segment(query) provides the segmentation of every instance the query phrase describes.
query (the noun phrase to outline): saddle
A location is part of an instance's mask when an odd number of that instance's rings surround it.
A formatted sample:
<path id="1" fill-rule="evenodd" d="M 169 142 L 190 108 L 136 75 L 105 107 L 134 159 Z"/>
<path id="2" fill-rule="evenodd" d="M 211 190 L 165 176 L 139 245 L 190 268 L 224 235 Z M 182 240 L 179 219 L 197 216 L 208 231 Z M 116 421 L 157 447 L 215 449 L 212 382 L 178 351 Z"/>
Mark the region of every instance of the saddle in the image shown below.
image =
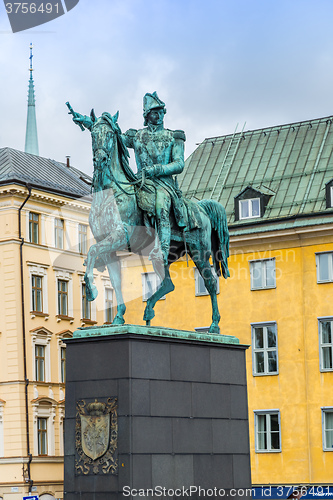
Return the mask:
<path id="1" fill-rule="evenodd" d="M 191 200 L 180 197 L 174 188 L 167 183 L 160 179 L 156 179 L 153 181 L 149 179 L 145 183 L 145 189 L 138 189 L 136 193 L 138 206 L 144 212 L 144 223 L 147 228 L 151 226 L 149 218 L 156 216 L 156 188 L 162 188 L 169 194 L 172 202 L 172 210 L 177 225 L 181 230 L 184 229 L 188 231 L 201 228 L 202 226 L 201 212 L 197 203 Z"/>

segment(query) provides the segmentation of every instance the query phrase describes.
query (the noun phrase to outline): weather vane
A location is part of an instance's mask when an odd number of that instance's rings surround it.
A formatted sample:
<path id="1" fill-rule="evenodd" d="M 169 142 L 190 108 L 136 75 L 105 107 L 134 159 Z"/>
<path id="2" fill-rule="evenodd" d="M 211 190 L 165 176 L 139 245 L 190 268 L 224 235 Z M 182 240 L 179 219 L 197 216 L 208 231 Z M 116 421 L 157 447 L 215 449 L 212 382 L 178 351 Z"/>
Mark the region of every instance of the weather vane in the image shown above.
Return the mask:
<path id="1" fill-rule="evenodd" d="M 30 43 L 30 58 L 29 56 L 30 62 L 30 67 L 29 69 L 31 73 L 33 70 L 32 64 L 33 52 L 32 54 L 33 45 L 34 44 Z"/>

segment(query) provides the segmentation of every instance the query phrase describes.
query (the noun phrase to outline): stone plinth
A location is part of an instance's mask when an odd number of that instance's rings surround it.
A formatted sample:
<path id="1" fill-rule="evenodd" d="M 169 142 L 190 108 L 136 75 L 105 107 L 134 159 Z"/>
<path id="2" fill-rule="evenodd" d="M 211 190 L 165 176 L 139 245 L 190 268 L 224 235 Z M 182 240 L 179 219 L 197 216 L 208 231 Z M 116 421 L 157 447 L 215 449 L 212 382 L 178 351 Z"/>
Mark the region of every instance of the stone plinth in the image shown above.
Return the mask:
<path id="1" fill-rule="evenodd" d="M 245 359 L 246 346 L 240 345 L 235 337 L 205 334 L 161 328 L 126 325 L 83 328 L 76 331 L 73 339 L 67 341 L 67 363 L 65 441 L 65 500 L 117 500 L 133 497 L 122 495 L 131 489 L 155 489 L 156 499 L 160 489 L 176 490 L 177 498 L 181 497 L 179 490 L 195 487 L 206 489 L 251 488 Z M 117 397 L 117 449 L 113 456 L 114 465 L 118 459 L 118 470 L 105 471 L 111 462 L 102 457 L 93 461 L 84 468 L 80 441 L 80 412 L 87 412 L 88 403 L 96 401 L 114 405 Z M 192 489 L 192 498 L 203 498 Z M 115 424 L 113 419 L 113 443 L 115 436 Z M 78 404 L 85 409 L 78 411 Z"/>

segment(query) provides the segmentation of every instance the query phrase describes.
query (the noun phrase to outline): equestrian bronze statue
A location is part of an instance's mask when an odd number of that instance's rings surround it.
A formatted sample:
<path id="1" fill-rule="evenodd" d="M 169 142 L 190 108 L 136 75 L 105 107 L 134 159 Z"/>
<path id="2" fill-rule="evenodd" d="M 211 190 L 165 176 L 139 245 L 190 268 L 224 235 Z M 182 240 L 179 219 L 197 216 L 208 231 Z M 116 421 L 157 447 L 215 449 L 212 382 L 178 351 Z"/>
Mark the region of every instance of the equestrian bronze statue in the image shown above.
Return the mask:
<path id="1" fill-rule="evenodd" d="M 175 289 L 169 273 L 169 265 L 188 253 L 202 277 L 212 302 L 212 322 L 209 332 L 218 334 L 220 317 L 216 296 L 217 286 L 210 262 L 211 257 L 216 274 L 228 278 L 229 235 L 225 211 L 222 205 L 213 200 L 203 200 L 196 202 L 183 198 L 175 176 L 183 171 L 185 134 L 180 130 L 173 131 L 164 128 L 165 103 L 155 93 L 144 95 L 143 106 L 144 128 L 140 130 L 131 129 L 122 135 L 118 122 L 118 112 L 113 116 L 104 112 L 98 119 L 92 109 L 90 116 L 78 114 L 66 102 L 75 123 L 91 132 L 94 170 L 92 185 L 93 198 L 89 218 L 90 227 L 97 242 L 88 251 L 85 277 L 87 300 L 95 300 L 98 291 L 93 283 L 93 269 L 107 267 L 112 285 L 115 291 L 117 303 L 117 313 L 112 324 L 124 324 L 125 307 L 121 287 L 121 270 L 117 252 L 125 250 L 149 257 L 161 283 L 158 289 L 147 301 L 143 318 L 148 326 L 155 315 L 154 308 L 156 301 Z M 137 166 L 136 175 L 129 165 L 128 148 L 133 148 Z"/>

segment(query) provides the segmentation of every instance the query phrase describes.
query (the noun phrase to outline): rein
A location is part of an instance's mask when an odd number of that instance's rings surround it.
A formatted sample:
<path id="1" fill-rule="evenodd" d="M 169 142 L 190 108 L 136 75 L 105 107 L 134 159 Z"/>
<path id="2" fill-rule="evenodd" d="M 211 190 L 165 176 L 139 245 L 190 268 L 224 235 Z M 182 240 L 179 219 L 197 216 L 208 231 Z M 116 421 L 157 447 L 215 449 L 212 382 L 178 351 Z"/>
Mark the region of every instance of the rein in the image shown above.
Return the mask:
<path id="1" fill-rule="evenodd" d="M 106 163 L 110 174 L 111 180 L 111 182 L 114 182 L 117 186 L 124 194 L 134 196 L 136 195 L 136 192 L 130 193 L 125 190 L 121 185 L 130 186 L 137 186 L 139 183 L 140 185 L 138 189 L 141 190 L 143 187 L 145 183 L 146 179 L 145 175 L 145 171 L 143 168 L 142 173 L 142 179 L 139 179 L 131 181 L 132 182 L 126 181 L 119 181 L 115 178 L 111 168 L 111 154 L 112 150 L 109 150 L 103 146 L 104 147 L 99 147 L 98 150 L 101 150 L 106 153 L 107 157 Z M 94 187 L 94 180 L 93 178 L 92 187 Z"/>

